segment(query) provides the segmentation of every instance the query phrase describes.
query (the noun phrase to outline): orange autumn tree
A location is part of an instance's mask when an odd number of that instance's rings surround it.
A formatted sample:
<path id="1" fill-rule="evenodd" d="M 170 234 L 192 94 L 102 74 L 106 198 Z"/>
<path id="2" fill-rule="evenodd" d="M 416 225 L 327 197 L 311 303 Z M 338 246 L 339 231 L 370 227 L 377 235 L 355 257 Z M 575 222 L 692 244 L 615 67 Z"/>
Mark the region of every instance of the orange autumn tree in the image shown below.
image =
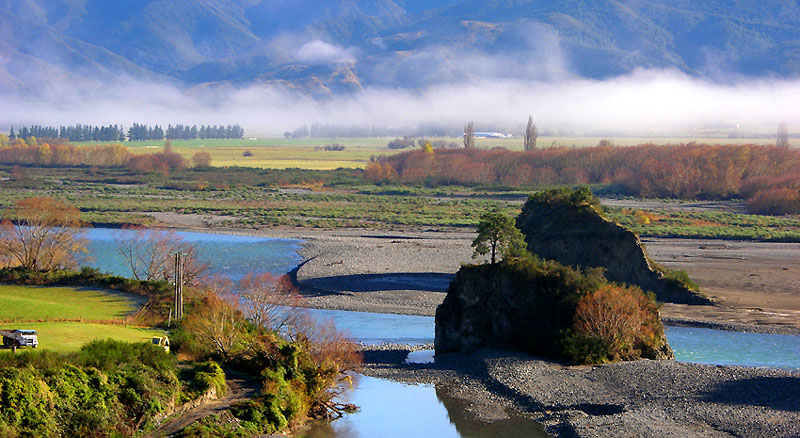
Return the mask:
<path id="1" fill-rule="evenodd" d="M 578 363 L 600 363 L 624 360 L 633 360 L 643 357 L 651 357 L 650 349 L 666 345 L 664 330 L 659 317 L 658 307 L 653 294 L 646 294 L 636 287 L 626 287 L 615 285 L 605 285 L 581 298 L 575 309 L 572 332 L 567 341 L 573 360 Z"/>
<path id="2" fill-rule="evenodd" d="M 10 218 L 6 218 L 0 225 L 0 252 L 3 258 L 2 263 L 7 266 L 20 266 L 31 271 L 46 271 L 77 267 L 77 254 L 86 252 L 87 240 L 81 237 L 81 229 L 80 210 L 52 198 L 26 198 L 16 202 L 10 210 Z M 8 219 L 13 219 L 15 223 Z"/>

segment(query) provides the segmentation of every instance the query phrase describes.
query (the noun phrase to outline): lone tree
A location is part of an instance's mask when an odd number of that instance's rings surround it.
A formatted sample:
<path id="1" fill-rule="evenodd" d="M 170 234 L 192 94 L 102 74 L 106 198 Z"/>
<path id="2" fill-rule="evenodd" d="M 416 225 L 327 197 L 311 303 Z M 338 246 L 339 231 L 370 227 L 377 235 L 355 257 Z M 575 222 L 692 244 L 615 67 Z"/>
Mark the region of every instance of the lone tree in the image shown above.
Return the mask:
<path id="1" fill-rule="evenodd" d="M 203 151 L 194 154 L 192 158 L 193 163 L 195 168 L 206 168 L 210 167 L 212 159 L 210 153 Z"/>
<path id="2" fill-rule="evenodd" d="M 0 224 L 0 263 L 11 266 L 20 266 L 31 271 L 46 271 L 77 267 L 77 254 L 86 252 L 87 241 L 81 237 L 80 210 L 52 198 L 27 198 L 18 201 L 13 205 L 11 212 L 16 224 L 7 219 Z"/>
<path id="3" fill-rule="evenodd" d="M 124 259 L 136 280 L 168 280 L 174 276 L 175 270 L 175 253 L 180 251 L 183 255 L 183 279 L 185 284 L 195 284 L 203 275 L 210 265 L 198 259 L 196 247 L 186 241 L 179 235 L 173 231 L 150 230 L 134 226 L 132 227 L 124 227 L 122 232 L 116 233 L 114 237 L 118 252 Z"/>
<path id="4" fill-rule="evenodd" d="M 478 226 L 478 235 L 471 245 L 475 250 L 473 257 L 474 258 L 491 253 L 491 264 L 494 265 L 497 261 L 497 254 L 518 254 L 525 250 L 526 246 L 522 233 L 515 225 L 514 220 L 510 217 L 496 210 L 490 212 L 484 213 L 480 218 Z"/>
<path id="5" fill-rule="evenodd" d="M 531 151 L 536 149 L 536 144 L 538 136 L 538 130 L 536 126 L 533 122 L 532 116 L 529 116 L 525 132 L 524 143 L 524 151 Z"/>
<path id="6" fill-rule="evenodd" d="M 789 137 L 788 128 L 785 122 L 781 122 L 778 127 L 777 135 L 776 146 L 785 148 L 789 148 Z"/>
<path id="7" fill-rule="evenodd" d="M 465 127 L 464 132 L 464 137 L 463 139 L 464 147 L 468 149 L 470 148 L 474 148 L 474 122 L 470 121 Z"/>

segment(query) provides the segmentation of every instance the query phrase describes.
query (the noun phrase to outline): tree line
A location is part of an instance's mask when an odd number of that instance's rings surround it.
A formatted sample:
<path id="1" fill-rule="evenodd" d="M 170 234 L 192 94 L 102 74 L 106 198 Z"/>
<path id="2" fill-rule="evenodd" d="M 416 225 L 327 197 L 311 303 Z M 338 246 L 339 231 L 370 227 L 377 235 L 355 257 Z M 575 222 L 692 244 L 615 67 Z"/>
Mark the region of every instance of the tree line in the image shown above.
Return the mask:
<path id="1" fill-rule="evenodd" d="M 241 139 L 244 135 L 244 129 L 239 125 L 201 125 L 199 128 L 195 125 L 170 124 L 165 128 L 158 124 L 151 126 L 144 124 L 134 123 L 127 131 L 120 125 L 97 126 L 78 124 L 71 126 L 64 126 L 56 127 L 39 125 L 25 126 L 16 130 L 12 125 L 8 137 L 13 140 L 17 138 L 27 140 L 32 137 L 52 140 L 59 139 L 73 142 L 100 141 L 112 142 L 175 139 L 189 140 L 196 139 Z"/>
<path id="2" fill-rule="evenodd" d="M 365 178 L 372 182 L 391 181 L 414 184 L 439 185 L 451 184 L 466 185 L 497 185 L 509 187 L 560 184 L 607 184 L 615 187 L 615 191 L 637 196 L 688 199 L 721 199 L 746 198 L 752 211 L 771 214 L 800 214 L 800 151 L 778 146 L 738 145 L 708 145 L 691 143 L 676 145 L 658 145 L 648 144 L 632 147 L 549 148 L 518 152 L 501 149 L 454 149 L 416 150 L 378 158 L 365 168 Z"/>
<path id="3" fill-rule="evenodd" d="M 29 127 L 22 126 L 17 132 L 12 125 L 8 138 L 12 139 L 20 138 L 26 140 L 31 137 L 53 139 L 62 139 L 75 142 L 90 141 L 125 141 L 125 132 L 121 125 L 96 126 L 77 124 L 72 126 L 61 126 L 57 128 L 49 126 L 33 125 Z"/>
<path id="4" fill-rule="evenodd" d="M 164 151 L 155 153 L 133 154 L 124 146 L 120 144 L 114 144 L 91 146 L 79 146 L 66 143 L 59 143 L 49 144 L 45 142 L 40 142 L 34 137 L 29 138 L 27 142 L 19 138 L 10 141 L 0 134 L 0 163 L 16 165 L 69 166 L 116 167 L 126 168 L 135 173 L 143 173 L 158 172 L 165 174 L 172 170 L 180 170 L 189 167 L 189 162 L 181 155 L 172 151 L 168 139 L 165 143 Z M 191 161 L 195 168 L 204 168 L 211 166 L 211 155 L 207 152 L 201 151 L 194 154 Z"/>

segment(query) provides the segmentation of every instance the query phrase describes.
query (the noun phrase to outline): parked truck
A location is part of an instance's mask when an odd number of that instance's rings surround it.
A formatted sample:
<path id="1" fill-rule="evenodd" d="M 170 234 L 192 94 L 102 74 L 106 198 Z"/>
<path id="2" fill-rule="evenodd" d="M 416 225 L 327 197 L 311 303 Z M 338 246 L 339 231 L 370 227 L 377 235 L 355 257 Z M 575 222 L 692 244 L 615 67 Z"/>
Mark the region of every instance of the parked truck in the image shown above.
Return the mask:
<path id="1" fill-rule="evenodd" d="M 166 336 L 153 336 L 152 339 L 152 344 L 160 347 L 163 348 L 166 353 L 170 353 L 170 342 L 168 337 Z"/>
<path id="2" fill-rule="evenodd" d="M 16 329 L 14 330 L 0 330 L 0 336 L 2 336 L 3 346 L 12 348 L 16 348 L 25 346 L 29 346 L 36 349 L 38 345 L 38 338 L 36 330 L 24 330 Z"/>

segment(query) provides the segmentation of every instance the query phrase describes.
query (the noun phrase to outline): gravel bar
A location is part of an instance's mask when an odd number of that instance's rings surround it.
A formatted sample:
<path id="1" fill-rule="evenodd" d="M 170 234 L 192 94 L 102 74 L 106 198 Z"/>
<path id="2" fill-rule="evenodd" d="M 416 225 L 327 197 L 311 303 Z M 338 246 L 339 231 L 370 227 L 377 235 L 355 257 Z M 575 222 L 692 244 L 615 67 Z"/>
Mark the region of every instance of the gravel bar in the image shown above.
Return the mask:
<path id="1" fill-rule="evenodd" d="M 782 370 L 693 364 L 670 361 L 640 361 L 598 366 L 568 366 L 517 352 L 484 350 L 469 355 L 459 354 L 439 355 L 433 364 L 406 364 L 405 359 L 410 349 L 395 345 L 391 348 L 371 348 L 364 351 L 365 362 L 363 374 L 408 383 L 435 384 L 451 396 L 468 401 L 470 414 L 486 422 L 504 419 L 513 413 L 531 418 L 541 423 L 549 434 L 556 437 L 660 436 L 691 437 L 800 437 L 800 373 Z"/>

